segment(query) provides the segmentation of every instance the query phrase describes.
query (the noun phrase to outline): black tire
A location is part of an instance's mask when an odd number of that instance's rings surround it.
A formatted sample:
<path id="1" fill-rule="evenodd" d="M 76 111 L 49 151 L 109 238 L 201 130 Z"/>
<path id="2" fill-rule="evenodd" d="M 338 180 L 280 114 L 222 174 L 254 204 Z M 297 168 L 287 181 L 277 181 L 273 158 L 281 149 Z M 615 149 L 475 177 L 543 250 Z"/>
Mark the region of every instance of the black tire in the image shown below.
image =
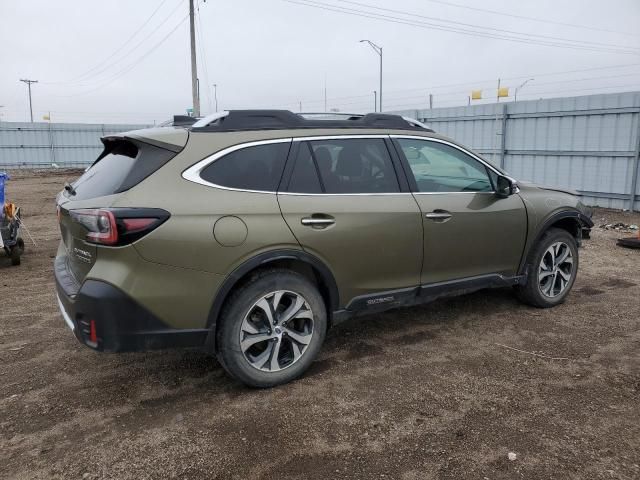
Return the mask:
<path id="1" fill-rule="evenodd" d="M 298 377 L 311 365 L 323 344 L 327 328 L 327 314 L 323 299 L 316 286 L 302 275 L 292 271 L 281 269 L 262 270 L 235 292 L 226 302 L 218 322 L 217 337 L 217 357 L 224 369 L 234 378 L 251 387 L 266 388 L 286 383 Z M 263 371 L 254 366 L 243 353 L 240 345 L 243 321 L 260 299 L 275 291 L 289 291 L 303 298 L 311 311 L 312 327 L 311 339 L 297 360 L 277 371 Z"/>
<path id="2" fill-rule="evenodd" d="M 20 252 L 20 256 L 21 255 L 24 253 L 25 249 L 25 244 L 23 238 L 19 237 L 18 236 L 17 242 L 16 244 Z"/>
<path id="3" fill-rule="evenodd" d="M 11 264 L 13 266 L 17 266 L 21 264 L 21 253 L 20 249 L 17 245 L 13 247 L 12 247 L 10 252 Z"/>
<path id="4" fill-rule="evenodd" d="M 576 278 L 579 264 L 578 247 L 576 239 L 566 230 L 556 228 L 552 228 L 545 232 L 537 243 L 532 248 L 527 261 L 527 275 L 526 284 L 515 288 L 519 300 L 526 304 L 540 308 L 550 308 L 564 302 L 572 287 Z M 555 296 L 551 297 L 543 293 L 539 278 L 541 261 L 548 249 L 558 242 L 566 244 L 570 250 L 573 261 L 573 267 L 568 281 L 560 293 Z"/>

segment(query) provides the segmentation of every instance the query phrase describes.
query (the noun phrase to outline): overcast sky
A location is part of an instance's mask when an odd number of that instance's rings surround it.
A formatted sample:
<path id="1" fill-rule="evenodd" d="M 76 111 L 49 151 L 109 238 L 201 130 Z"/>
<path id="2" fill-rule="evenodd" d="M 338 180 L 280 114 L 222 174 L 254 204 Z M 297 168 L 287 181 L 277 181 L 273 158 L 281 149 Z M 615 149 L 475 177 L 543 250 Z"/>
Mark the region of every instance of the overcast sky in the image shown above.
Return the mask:
<path id="1" fill-rule="evenodd" d="M 373 91 L 378 89 L 378 55 L 360 39 L 370 39 L 384 48 L 383 109 L 424 108 L 432 92 L 435 106 L 465 105 L 472 89 L 482 89 L 484 99 L 474 103 L 492 102 L 498 77 L 511 89 L 534 77 L 517 96 L 522 99 L 640 90 L 640 0 L 482 0 L 352 0 L 199 0 L 198 68 L 203 114 L 214 109 L 212 84 L 218 84 L 219 109 L 276 107 L 308 111 L 324 111 L 324 90 L 326 81 L 328 107 L 352 112 L 373 111 Z M 33 87 L 34 120 L 51 111 L 52 121 L 116 123 L 160 122 L 191 107 L 188 15 L 188 0 L 62 0 L 0 0 L 0 120 L 24 121 L 29 119 L 27 88 L 20 78 L 39 80 Z M 495 35 L 519 40 L 487 38 Z"/>

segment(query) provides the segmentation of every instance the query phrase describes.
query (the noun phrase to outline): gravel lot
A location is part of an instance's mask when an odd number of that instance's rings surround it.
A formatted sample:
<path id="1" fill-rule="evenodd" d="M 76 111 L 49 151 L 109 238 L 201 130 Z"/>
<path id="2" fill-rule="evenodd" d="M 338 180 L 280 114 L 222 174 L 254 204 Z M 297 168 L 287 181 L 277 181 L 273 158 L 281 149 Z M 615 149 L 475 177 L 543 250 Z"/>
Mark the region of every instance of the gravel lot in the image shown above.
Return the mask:
<path id="1" fill-rule="evenodd" d="M 614 246 L 619 232 L 595 229 L 581 252 L 580 274 L 568 302 L 550 311 L 521 306 L 509 291 L 485 291 L 424 306 L 352 320 L 331 330 L 320 358 L 300 381 L 270 390 L 249 390 L 229 379 L 215 360 L 199 352 L 181 351 L 118 355 L 97 354 L 80 345 L 66 328 L 55 303 L 52 264 L 59 237 L 53 199 L 67 177 L 64 172 L 46 176 L 22 173 L 7 184 L 7 197 L 23 206 L 26 222 L 38 245 L 29 244 L 21 267 L 10 267 L 8 258 L 0 255 L 0 478 L 35 479 L 111 478 L 124 479 L 171 478 L 241 479 L 274 478 L 508 479 L 520 478 L 543 479 L 640 479 L 640 251 Z M 595 224 L 619 222 L 640 224 L 639 214 L 596 210 Z"/>

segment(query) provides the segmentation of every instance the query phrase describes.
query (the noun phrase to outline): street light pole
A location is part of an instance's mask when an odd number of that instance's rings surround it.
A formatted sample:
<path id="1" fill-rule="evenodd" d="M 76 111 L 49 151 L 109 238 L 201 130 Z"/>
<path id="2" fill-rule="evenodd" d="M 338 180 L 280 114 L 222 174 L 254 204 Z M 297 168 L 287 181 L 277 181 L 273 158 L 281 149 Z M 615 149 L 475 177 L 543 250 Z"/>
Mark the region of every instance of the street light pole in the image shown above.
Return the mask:
<path id="1" fill-rule="evenodd" d="M 35 83 L 39 83 L 38 82 L 37 80 L 24 79 L 20 79 L 20 81 L 26 83 L 28 86 L 29 103 L 30 111 L 30 120 L 32 124 L 33 122 L 33 116 L 32 103 L 31 88 L 31 84 Z"/>
<path id="2" fill-rule="evenodd" d="M 218 111 L 218 107 L 217 92 L 217 84 L 213 84 L 214 89 L 214 93 L 215 109 L 216 113 Z"/>
<path id="3" fill-rule="evenodd" d="M 383 49 L 371 41 L 364 39 L 365 40 L 360 40 L 360 44 L 364 42 L 369 44 L 375 52 L 379 55 L 380 59 L 380 63 L 379 86 L 379 111 L 382 112 L 382 88 L 383 66 Z"/>
<path id="4" fill-rule="evenodd" d="M 517 96 L 518 90 L 522 89 L 528 82 L 535 80 L 534 78 L 529 78 L 531 79 L 528 79 L 515 89 L 514 96 L 514 104 L 517 100 Z"/>

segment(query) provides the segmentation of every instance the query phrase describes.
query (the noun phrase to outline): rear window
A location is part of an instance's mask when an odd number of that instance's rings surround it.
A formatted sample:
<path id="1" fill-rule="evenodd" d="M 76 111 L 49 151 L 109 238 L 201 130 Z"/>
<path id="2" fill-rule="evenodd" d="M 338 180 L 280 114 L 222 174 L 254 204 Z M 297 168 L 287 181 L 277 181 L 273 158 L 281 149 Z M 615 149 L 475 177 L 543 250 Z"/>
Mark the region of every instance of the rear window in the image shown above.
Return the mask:
<path id="1" fill-rule="evenodd" d="M 234 151 L 214 161 L 202 170 L 200 175 L 203 180 L 220 186 L 245 190 L 275 192 L 280 181 L 290 146 L 290 141 L 252 146 Z"/>
<path id="2" fill-rule="evenodd" d="M 127 140 L 106 140 L 105 149 L 98 159 L 73 185 L 75 191 L 74 200 L 79 200 L 115 194 L 128 190 L 139 183 L 169 161 L 177 153 L 165 149 L 141 142 L 134 142 Z"/>

